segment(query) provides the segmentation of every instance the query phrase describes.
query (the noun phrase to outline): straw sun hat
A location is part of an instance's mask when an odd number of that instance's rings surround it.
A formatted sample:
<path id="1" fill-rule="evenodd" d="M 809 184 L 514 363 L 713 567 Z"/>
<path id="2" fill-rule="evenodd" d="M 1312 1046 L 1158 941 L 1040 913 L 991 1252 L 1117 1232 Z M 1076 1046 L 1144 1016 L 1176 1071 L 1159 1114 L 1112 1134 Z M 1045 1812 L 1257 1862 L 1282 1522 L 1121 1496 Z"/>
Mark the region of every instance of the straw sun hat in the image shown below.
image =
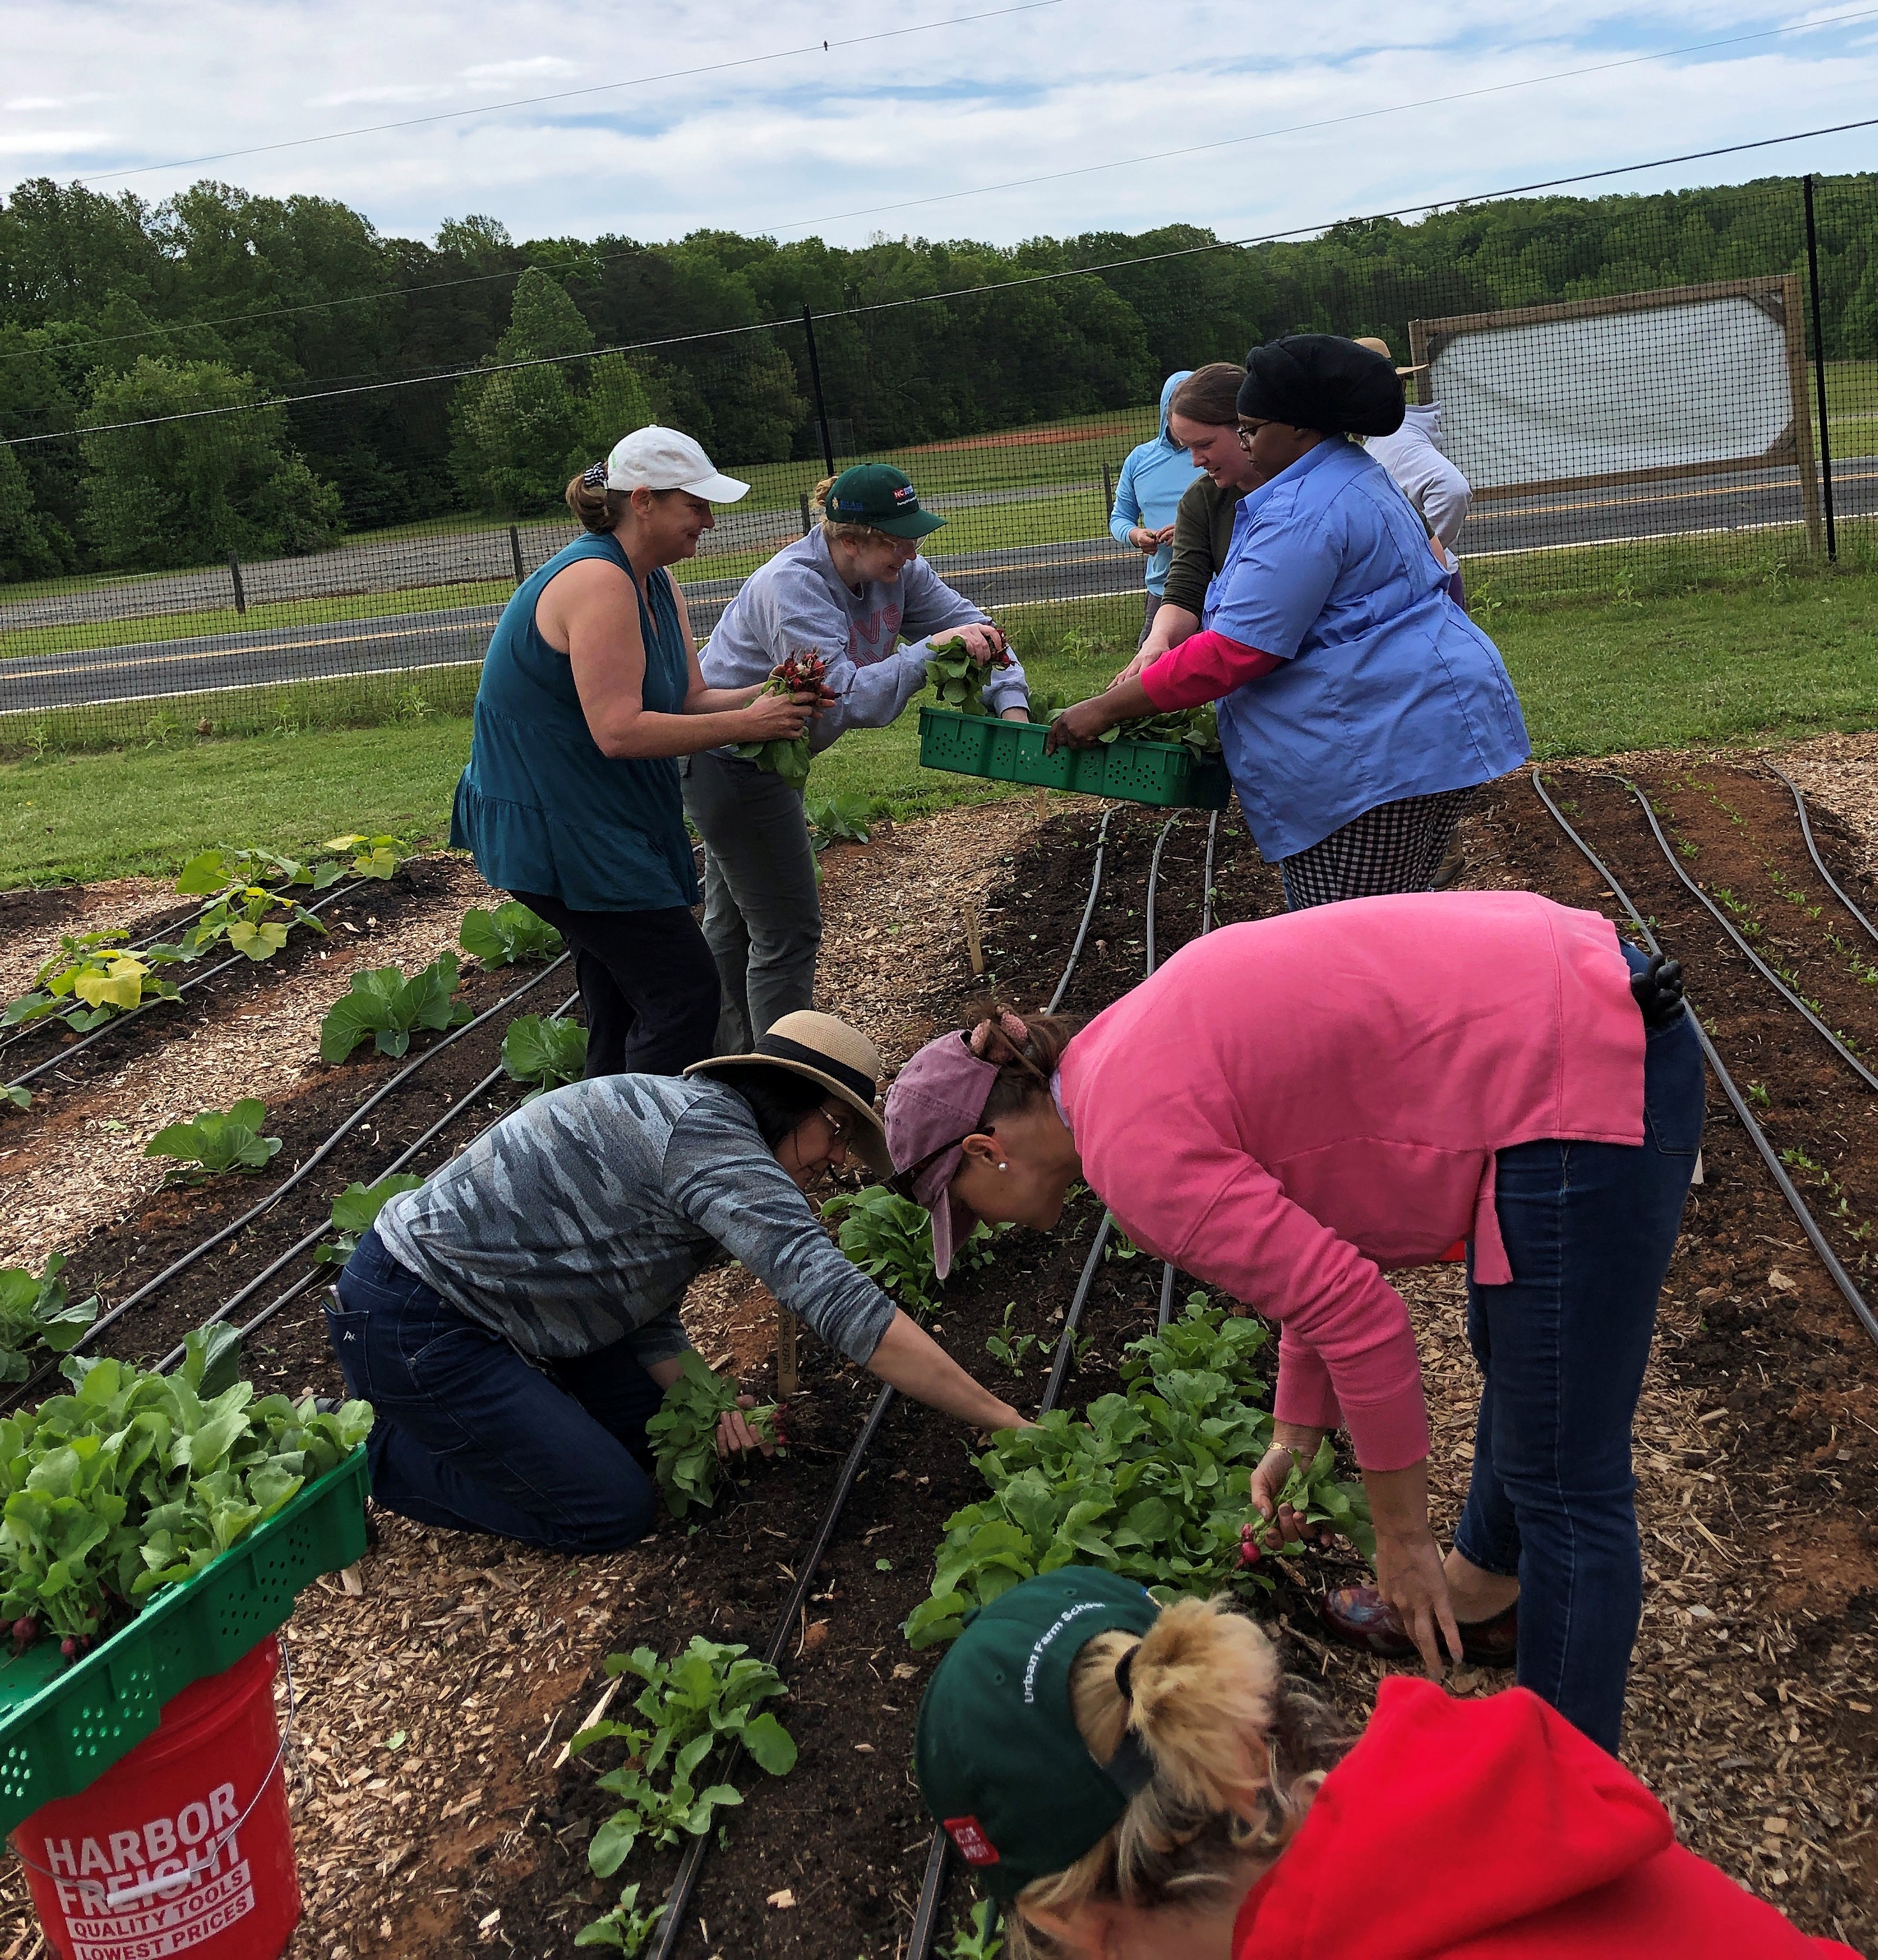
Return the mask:
<path id="1" fill-rule="evenodd" d="M 854 1146 L 875 1176 L 885 1179 L 894 1170 L 883 1125 L 874 1107 L 882 1064 L 877 1050 L 867 1038 L 838 1017 L 812 1011 L 798 1011 L 780 1017 L 746 1054 L 716 1057 L 692 1064 L 683 1072 L 687 1076 L 755 1064 L 771 1067 L 806 1078 L 824 1087 L 858 1118 Z"/>
<path id="2" fill-rule="evenodd" d="M 1357 337 L 1355 344 L 1380 355 L 1386 359 L 1393 360 L 1392 351 L 1385 340 L 1379 337 Z M 1398 377 L 1403 378 L 1423 371 L 1414 367 L 1398 365 L 1395 370 Z"/>

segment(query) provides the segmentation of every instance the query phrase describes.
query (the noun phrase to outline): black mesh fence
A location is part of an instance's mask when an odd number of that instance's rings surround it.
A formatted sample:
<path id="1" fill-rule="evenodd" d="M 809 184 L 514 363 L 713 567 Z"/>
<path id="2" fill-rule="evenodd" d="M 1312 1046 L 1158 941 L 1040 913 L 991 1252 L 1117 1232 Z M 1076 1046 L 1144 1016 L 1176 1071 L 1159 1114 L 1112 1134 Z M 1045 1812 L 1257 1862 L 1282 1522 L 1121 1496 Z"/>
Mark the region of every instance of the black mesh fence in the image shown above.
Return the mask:
<path id="1" fill-rule="evenodd" d="M 1320 330 L 1383 339 L 1405 369 L 1416 416 L 1470 483 L 1473 502 L 1454 542 L 1475 606 L 1541 604 L 1613 592 L 1631 598 L 1873 563 L 1878 546 L 1878 176 L 1651 196 L 1530 197 L 1334 227 L 1312 238 L 1117 256 L 1086 238 L 991 287 L 881 301 L 859 289 L 811 319 L 256 402 L 239 380 L 142 361 L 97 389 L 81 426 L 0 442 L 0 756 L 181 733 L 288 728 L 464 711 L 491 627 L 517 582 L 574 535 L 560 495 L 567 478 L 629 429 L 656 418 L 697 434 L 719 466 L 752 483 L 678 571 L 701 638 L 750 571 L 802 530 L 825 461 L 893 460 L 947 523 L 926 546 L 934 567 L 1025 639 L 1133 638 L 1142 616 L 1143 558 L 1111 525 L 1130 450 L 1155 436 L 1163 378 L 1291 331 Z M 515 290 L 516 320 L 534 302 L 527 275 Z"/>

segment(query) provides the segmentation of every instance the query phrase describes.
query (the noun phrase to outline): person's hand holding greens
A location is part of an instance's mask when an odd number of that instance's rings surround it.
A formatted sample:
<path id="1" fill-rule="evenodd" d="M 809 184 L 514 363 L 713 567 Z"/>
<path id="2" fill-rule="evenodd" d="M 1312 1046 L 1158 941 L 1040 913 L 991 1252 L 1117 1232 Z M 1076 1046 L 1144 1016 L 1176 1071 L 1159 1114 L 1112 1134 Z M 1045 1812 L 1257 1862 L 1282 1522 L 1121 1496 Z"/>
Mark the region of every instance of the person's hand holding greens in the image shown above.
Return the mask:
<path id="1" fill-rule="evenodd" d="M 786 1017 L 749 1052 L 696 1064 L 683 1077 L 619 1074 L 565 1086 L 514 1111 L 419 1188 L 389 1201 L 340 1275 L 328 1329 L 351 1393 L 373 1402 L 377 1416 L 370 1446 L 374 1498 L 421 1522 L 487 1532 L 568 1552 L 611 1550 L 636 1541 L 651 1526 L 656 1506 L 646 1428 L 690 1347 L 678 1308 L 691 1279 L 725 1254 L 738 1259 L 822 1338 L 899 1390 L 981 1430 L 1013 1425 L 1018 1411 L 974 1380 L 834 1246 L 806 1194 L 827 1170 L 856 1157 L 879 1176 L 891 1166 L 875 1100 L 879 1058 L 866 1037 L 834 1017 L 806 1012 Z M 733 1415 L 720 1432 L 726 1444 L 748 1447 L 755 1433 Z"/>

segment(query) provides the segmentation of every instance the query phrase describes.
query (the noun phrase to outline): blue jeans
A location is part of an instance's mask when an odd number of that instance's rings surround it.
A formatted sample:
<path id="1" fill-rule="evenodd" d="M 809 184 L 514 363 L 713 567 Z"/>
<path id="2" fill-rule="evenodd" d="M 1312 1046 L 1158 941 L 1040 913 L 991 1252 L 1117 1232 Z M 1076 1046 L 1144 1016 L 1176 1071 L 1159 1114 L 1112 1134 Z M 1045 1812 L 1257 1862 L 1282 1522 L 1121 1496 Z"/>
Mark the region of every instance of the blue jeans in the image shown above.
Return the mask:
<path id="1" fill-rule="evenodd" d="M 576 1553 L 614 1551 L 636 1542 L 651 1529 L 656 1506 L 645 1424 L 663 1396 L 625 1341 L 579 1360 L 532 1365 L 505 1341 L 472 1322 L 392 1257 L 374 1230 L 364 1236 L 338 1281 L 339 1309 L 326 1308 L 328 1333 L 351 1394 L 372 1402 L 377 1417 L 367 1449 L 373 1497 L 389 1510 L 425 1524 L 491 1533 L 547 1548 Z"/>
<path id="2" fill-rule="evenodd" d="M 1688 1013 L 1646 1037 L 1644 1142 L 1638 1147 L 1546 1139 L 1501 1150 L 1497 1156 L 1496 1211 L 1514 1280 L 1508 1286 L 1476 1284 L 1469 1247 L 1468 1336 L 1483 1376 L 1470 1493 L 1454 1544 L 1473 1565 L 1520 1581 L 1517 1678 L 1613 1755 L 1618 1749 L 1629 1664 L 1641 1611 L 1642 1569 L 1631 1456 L 1631 1427 L 1654 1334 L 1657 1297 L 1674 1246 L 1701 1138 L 1705 1099 L 1702 1056 Z"/>

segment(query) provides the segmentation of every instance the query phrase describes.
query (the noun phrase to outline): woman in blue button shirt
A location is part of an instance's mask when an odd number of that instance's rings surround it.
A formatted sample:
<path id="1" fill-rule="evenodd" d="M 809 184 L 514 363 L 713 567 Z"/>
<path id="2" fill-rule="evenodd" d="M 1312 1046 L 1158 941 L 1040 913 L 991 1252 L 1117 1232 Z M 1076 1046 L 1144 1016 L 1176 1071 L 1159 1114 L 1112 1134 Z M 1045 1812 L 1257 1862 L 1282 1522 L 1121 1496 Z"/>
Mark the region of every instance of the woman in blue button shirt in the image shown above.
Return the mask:
<path id="1" fill-rule="evenodd" d="M 1239 509 L 1225 562 L 1209 590 L 1202 631 L 1057 719 L 1050 744 L 1088 745 L 1117 722 L 1216 700 L 1225 757 L 1254 838 L 1266 859 L 1279 862 L 1290 907 L 1431 888 L 1469 791 L 1524 762 L 1530 748 L 1517 698 L 1497 649 L 1453 603 L 1421 522 L 1384 469 L 1348 436 L 1390 434 L 1403 418 L 1402 387 L 1390 361 L 1340 336 L 1301 334 L 1252 350 L 1238 401 L 1240 441 L 1258 475 Z"/>

